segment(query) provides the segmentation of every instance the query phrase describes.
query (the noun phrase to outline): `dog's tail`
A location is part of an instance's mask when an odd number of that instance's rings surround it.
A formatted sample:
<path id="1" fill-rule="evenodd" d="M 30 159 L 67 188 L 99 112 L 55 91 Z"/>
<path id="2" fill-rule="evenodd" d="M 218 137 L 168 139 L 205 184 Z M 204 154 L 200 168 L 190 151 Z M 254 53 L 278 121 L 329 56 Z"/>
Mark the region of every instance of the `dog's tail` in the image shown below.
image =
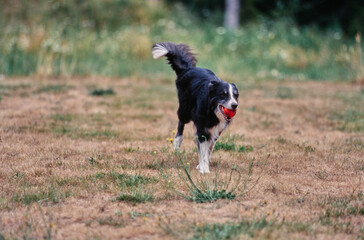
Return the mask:
<path id="1" fill-rule="evenodd" d="M 195 54 L 191 53 L 191 50 L 189 46 L 184 44 L 176 44 L 169 42 L 161 42 L 153 45 L 152 50 L 153 58 L 156 59 L 166 56 L 168 60 L 168 62 L 176 73 L 178 75 L 180 74 L 185 70 L 192 67 L 195 67 L 197 62 L 196 57 L 195 59 Z"/>

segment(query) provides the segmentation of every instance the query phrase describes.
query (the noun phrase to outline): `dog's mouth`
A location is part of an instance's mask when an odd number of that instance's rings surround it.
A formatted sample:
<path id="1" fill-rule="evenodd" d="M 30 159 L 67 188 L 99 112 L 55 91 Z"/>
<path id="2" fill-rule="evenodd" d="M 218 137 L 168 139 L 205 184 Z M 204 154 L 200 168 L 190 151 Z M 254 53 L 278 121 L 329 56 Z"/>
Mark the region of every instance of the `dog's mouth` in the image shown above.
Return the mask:
<path id="1" fill-rule="evenodd" d="M 230 109 L 223 107 L 225 106 L 219 105 L 219 108 L 225 119 L 225 120 L 229 121 L 234 117 L 236 113 L 236 109 L 232 110 L 234 109 Z"/>

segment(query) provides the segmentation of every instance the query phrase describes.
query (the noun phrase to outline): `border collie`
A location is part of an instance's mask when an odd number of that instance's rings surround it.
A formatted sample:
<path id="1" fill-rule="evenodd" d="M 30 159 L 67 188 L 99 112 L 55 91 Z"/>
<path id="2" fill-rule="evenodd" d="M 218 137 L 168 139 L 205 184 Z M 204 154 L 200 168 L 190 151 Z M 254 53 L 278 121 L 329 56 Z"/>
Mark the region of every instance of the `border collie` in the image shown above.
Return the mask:
<path id="1" fill-rule="evenodd" d="M 193 121 L 196 131 L 196 141 L 198 152 L 199 163 L 197 167 L 200 173 L 209 173 L 209 166 L 210 156 L 214 148 L 216 141 L 224 129 L 230 124 L 238 106 L 238 99 L 239 95 L 237 87 L 232 83 L 225 82 L 220 79 L 210 70 L 196 67 L 197 61 L 189 46 L 184 44 L 176 44 L 169 42 L 161 42 L 153 45 L 152 50 L 153 58 L 157 59 L 165 56 L 172 68 L 177 73 L 176 85 L 179 102 L 179 107 L 177 113 L 179 119 L 177 133 L 174 139 L 174 149 L 178 150 L 182 144 L 184 127 L 188 122 Z"/>

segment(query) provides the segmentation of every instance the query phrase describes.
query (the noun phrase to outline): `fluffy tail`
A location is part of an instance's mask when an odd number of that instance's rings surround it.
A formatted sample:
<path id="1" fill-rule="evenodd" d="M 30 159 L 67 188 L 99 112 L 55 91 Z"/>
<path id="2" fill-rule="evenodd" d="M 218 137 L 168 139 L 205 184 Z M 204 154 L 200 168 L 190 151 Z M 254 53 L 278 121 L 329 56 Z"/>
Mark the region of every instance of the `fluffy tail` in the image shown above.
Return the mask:
<path id="1" fill-rule="evenodd" d="M 178 75 L 188 68 L 195 67 L 197 62 L 197 61 L 189 46 L 184 44 L 176 44 L 169 42 L 161 42 L 153 45 L 152 50 L 153 58 L 156 59 L 166 56 L 168 60 L 168 62 L 176 73 Z"/>

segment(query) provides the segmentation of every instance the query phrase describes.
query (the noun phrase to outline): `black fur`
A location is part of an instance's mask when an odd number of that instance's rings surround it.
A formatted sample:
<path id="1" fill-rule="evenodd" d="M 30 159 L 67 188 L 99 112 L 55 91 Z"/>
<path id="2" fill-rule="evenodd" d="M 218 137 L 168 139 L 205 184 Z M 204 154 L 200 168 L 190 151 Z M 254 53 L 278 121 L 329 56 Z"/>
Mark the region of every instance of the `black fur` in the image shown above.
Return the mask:
<path id="1" fill-rule="evenodd" d="M 217 116 L 215 112 L 219 104 L 229 101 L 231 97 L 229 94 L 229 83 L 227 83 L 218 78 L 213 72 L 207 69 L 195 67 L 197 62 L 194 54 L 190 52 L 190 48 L 186 45 L 182 44 L 175 44 L 167 42 L 164 42 L 153 45 L 153 49 L 161 45 L 169 51 L 165 56 L 166 56 L 170 65 L 177 75 L 176 84 L 179 103 L 179 107 L 177 112 L 179 120 L 178 127 L 177 136 L 182 136 L 185 124 L 189 123 L 191 120 L 195 124 L 197 132 L 196 132 L 199 142 L 209 141 L 211 137 L 209 130 L 220 123 L 222 121 Z M 235 85 L 232 84 L 233 91 L 236 104 L 232 104 L 231 109 L 236 109 L 237 105 L 238 91 Z M 225 119 L 228 125 L 231 119 Z"/>
<path id="2" fill-rule="evenodd" d="M 178 75 L 179 75 L 188 69 L 196 66 L 197 61 L 195 57 L 195 54 L 191 53 L 190 48 L 188 45 L 182 44 L 176 44 L 168 42 L 162 42 L 157 44 L 164 47 L 169 51 L 166 56 L 168 60 L 168 62 L 176 73 Z M 156 43 L 152 48 L 156 47 Z"/>

